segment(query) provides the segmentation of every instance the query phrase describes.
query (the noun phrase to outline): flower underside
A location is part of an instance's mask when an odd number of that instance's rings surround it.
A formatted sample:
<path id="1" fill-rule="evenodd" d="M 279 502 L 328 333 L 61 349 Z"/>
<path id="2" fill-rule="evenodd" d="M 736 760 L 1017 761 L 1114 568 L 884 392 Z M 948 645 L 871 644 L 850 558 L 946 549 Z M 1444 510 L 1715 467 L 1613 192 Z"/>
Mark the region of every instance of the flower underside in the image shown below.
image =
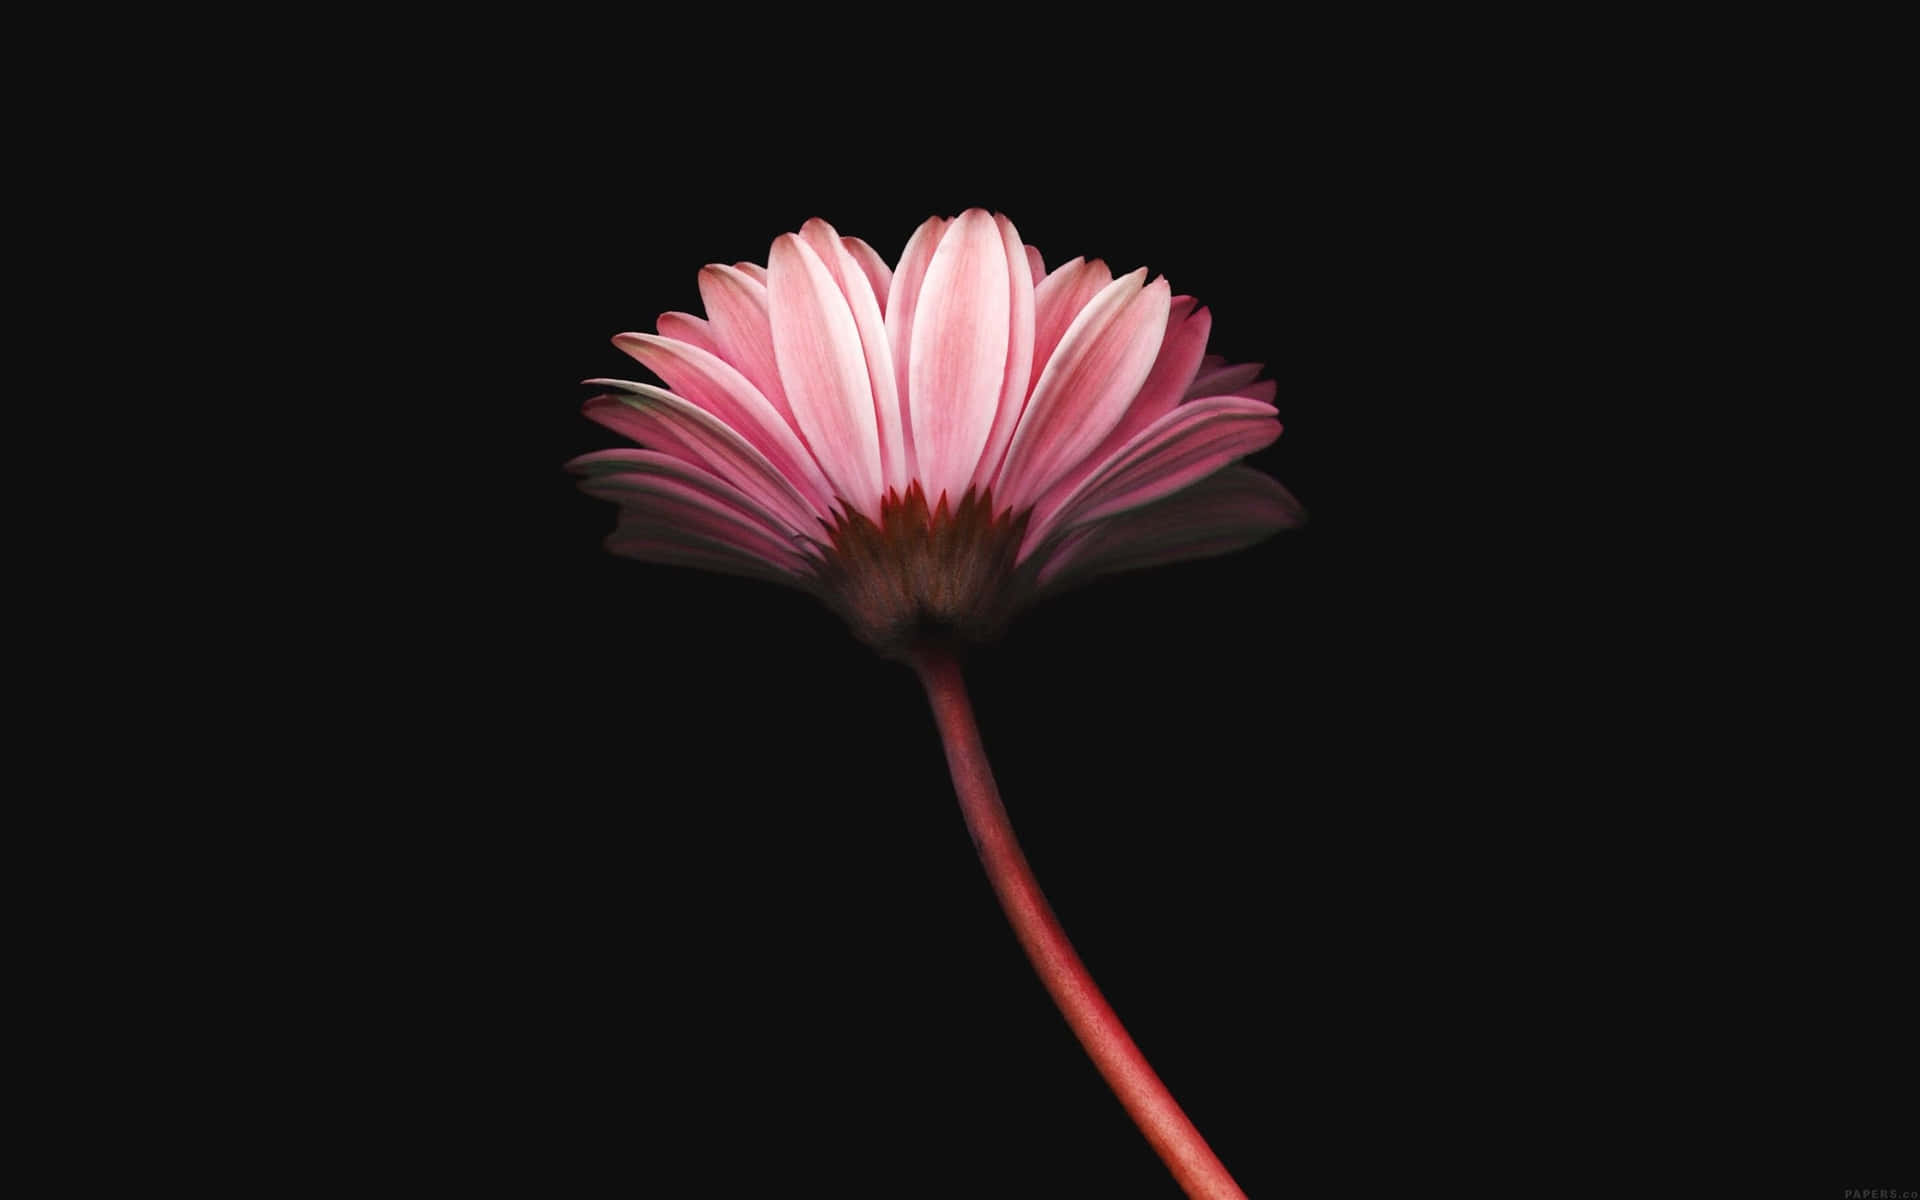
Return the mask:
<path id="1" fill-rule="evenodd" d="M 903 495 L 890 491 L 884 498 L 878 523 L 856 510 L 841 514 L 831 532 L 831 545 L 816 571 L 820 597 L 846 620 L 859 638 L 884 653 L 899 654 L 922 639 L 949 637 L 970 643 L 994 639 L 1019 605 L 1030 575 L 1017 569 L 1017 557 L 1030 513 L 995 512 L 991 492 L 969 491 L 951 508 L 945 493 L 930 511 L 923 487 L 916 480 Z"/>

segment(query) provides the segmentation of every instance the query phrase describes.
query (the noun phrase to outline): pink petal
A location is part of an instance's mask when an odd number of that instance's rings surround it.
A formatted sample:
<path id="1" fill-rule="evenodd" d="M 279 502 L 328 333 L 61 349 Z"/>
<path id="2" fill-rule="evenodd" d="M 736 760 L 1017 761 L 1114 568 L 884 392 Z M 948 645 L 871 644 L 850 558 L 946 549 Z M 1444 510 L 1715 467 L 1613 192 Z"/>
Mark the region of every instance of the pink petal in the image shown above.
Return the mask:
<path id="1" fill-rule="evenodd" d="M 1224 359 L 1214 361 L 1214 356 L 1208 356 L 1208 360 L 1202 367 L 1185 392 L 1185 399 L 1189 400 L 1202 397 L 1235 394 L 1254 381 L 1265 364 L 1227 364 Z"/>
<path id="2" fill-rule="evenodd" d="M 682 312 L 668 312 L 660 315 L 656 322 L 656 329 L 661 337 L 665 337 L 694 346 L 716 356 L 720 355 L 718 343 L 708 323 L 702 318 Z"/>
<path id="3" fill-rule="evenodd" d="M 815 217 L 806 221 L 796 235 L 813 250 L 844 293 L 847 287 L 846 272 L 843 267 L 841 237 L 836 229 L 828 222 L 821 218 Z"/>
<path id="4" fill-rule="evenodd" d="M 1089 262 L 1077 257 L 1055 270 L 1035 287 L 1035 341 L 1032 365 L 1032 385 L 1036 385 L 1046 364 L 1074 319 L 1093 298 L 1112 283 L 1112 276 L 1106 264 L 1100 260 Z"/>
<path id="5" fill-rule="evenodd" d="M 645 334 L 627 333 L 616 336 L 613 343 L 665 380 L 670 390 L 719 418 L 761 452 L 823 515 L 830 511 L 833 492 L 812 456 L 788 422 L 742 374 L 721 359 L 690 344 Z"/>
<path id="6" fill-rule="evenodd" d="M 1178 404 L 1199 371 L 1211 330 L 1211 312 L 1190 297 L 1177 297 L 1171 307 L 1168 330 L 1159 357 L 1122 425 L 1128 436 L 1156 420 Z"/>
<path id="7" fill-rule="evenodd" d="M 1118 424 L 1092 453 L 1053 486 L 1037 508 L 1045 511 L 1127 444 L 1129 440 L 1175 407 L 1200 366 L 1211 327 L 1211 314 L 1205 307 L 1196 309 L 1193 297 L 1181 296 L 1172 299 L 1167 327 L 1159 355 L 1140 390 Z"/>
<path id="8" fill-rule="evenodd" d="M 1015 432 L 996 490 L 996 503 L 1018 510 L 1031 505 L 1093 450 L 1117 424 L 1150 372 L 1164 336 L 1170 307 L 1170 290 L 1163 278 L 1143 288 L 1144 268 L 1112 282 L 1077 315 L 1045 368 Z"/>
<path id="9" fill-rule="evenodd" d="M 974 487 L 984 490 L 998 473 L 1011 437 L 1025 406 L 1029 389 L 1034 330 L 1034 283 L 1026 252 L 1032 248 L 1023 246 L 1014 225 L 1004 216 L 995 216 L 1006 255 L 1009 284 L 1009 338 L 1006 364 L 993 424 L 971 480 Z"/>
<path id="10" fill-rule="evenodd" d="M 762 282 L 738 268 L 711 264 L 699 273 L 699 288 L 720 357 L 740 371 L 798 431 L 781 378 L 773 345 L 767 289 Z"/>
<path id="11" fill-rule="evenodd" d="M 910 392 L 907 373 L 913 321 L 926 271 L 950 223 L 946 218 L 931 217 L 917 228 L 904 249 L 890 288 L 889 304 L 885 316 L 889 341 L 896 372 L 897 394 L 903 398 L 902 410 L 909 473 L 917 476 L 918 470 L 910 410 L 904 401 Z"/>
<path id="12" fill-rule="evenodd" d="M 643 450 L 616 449 L 586 455 L 569 462 L 568 468 L 584 476 L 580 488 L 666 526 L 720 542 L 787 572 L 803 572 L 820 554 L 813 542 L 795 539 L 780 520 L 739 491 L 708 472 L 665 454 Z"/>
<path id="13" fill-rule="evenodd" d="M 897 389 L 897 378 L 882 312 L 869 280 L 831 224 L 817 218 L 805 222 L 799 236 L 815 251 L 841 291 L 856 326 L 870 384 L 879 439 L 883 483 L 886 488 L 904 492 L 912 479 L 907 464 L 903 411 Z"/>
<path id="14" fill-rule="evenodd" d="M 606 539 L 606 547 L 612 554 L 657 564 L 698 569 L 802 587 L 808 585 L 804 576 L 772 565 L 728 543 L 676 528 L 642 514 L 630 513 L 622 517 L 614 533 Z"/>
<path id="15" fill-rule="evenodd" d="M 618 389 L 617 393 L 602 394 L 587 401 L 584 414 L 611 429 L 701 467 L 741 491 L 787 523 L 793 532 L 811 536 L 819 533 L 823 526 L 811 503 L 761 453 L 724 422 L 681 397 L 647 384 L 596 378 L 586 382 Z"/>
<path id="16" fill-rule="evenodd" d="M 1275 403 L 1277 392 L 1277 380 L 1264 380 L 1237 389 L 1234 394 L 1245 398 L 1254 399 L 1270 405 Z"/>
<path id="17" fill-rule="evenodd" d="M 910 346 L 907 393 L 919 477 L 931 505 L 944 493 L 956 504 L 970 483 L 993 425 L 1005 378 L 1010 336 L 1008 259 L 1000 229 L 989 213 L 975 208 L 958 218 L 935 252 L 920 290 Z"/>
<path id="18" fill-rule="evenodd" d="M 1056 534 L 1156 501 L 1271 443 L 1282 431 L 1271 407 L 1238 397 L 1211 397 L 1176 407 L 1096 468 L 1074 491 L 1050 507 L 1037 508 L 1021 551 L 1023 558 Z"/>
<path id="19" fill-rule="evenodd" d="M 1024 250 L 1029 266 L 1033 284 L 1037 287 L 1042 282 L 1046 276 L 1044 261 L 1040 251 L 1032 245 L 1025 245 Z"/>
<path id="20" fill-rule="evenodd" d="M 877 520 L 883 488 L 883 470 L 872 388 L 859 330 L 840 287 L 820 257 L 797 235 L 785 234 L 774 242 L 771 255 L 768 290 L 775 354 L 795 420 L 840 499 Z"/>
<path id="21" fill-rule="evenodd" d="M 844 237 L 841 244 L 853 258 L 867 278 L 880 309 L 884 315 L 891 284 L 892 272 L 884 260 L 870 244 L 857 237 Z"/>
<path id="22" fill-rule="evenodd" d="M 1304 521 L 1305 510 L 1285 488 L 1262 472 L 1233 465 L 1154 504 L 1086 526 L 1060 541 L 1041 562 L 1037 582 L 1050 590 L 1060 590 L 1099 575 L 1221 554 L 1243 548 Z"/>
<path id="23" fill-rule="evenodd" d="M 738 262 L 733 267 L 764 286 L 768 278 L 767 268 L 757 263 L 749 262 Z"/>

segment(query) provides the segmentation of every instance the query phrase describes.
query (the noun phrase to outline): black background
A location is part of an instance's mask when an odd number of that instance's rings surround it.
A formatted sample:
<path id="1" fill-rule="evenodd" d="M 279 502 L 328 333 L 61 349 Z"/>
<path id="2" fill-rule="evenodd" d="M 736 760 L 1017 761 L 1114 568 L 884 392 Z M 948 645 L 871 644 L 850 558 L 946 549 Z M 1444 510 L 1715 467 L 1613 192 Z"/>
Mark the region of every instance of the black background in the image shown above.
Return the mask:
<path id="1" fill-rule="evenodd" d="M 474 145 L 444 213 L 471 232 L 445 289 L 472 325 L 437 348 L 456 384 L 426 383 L 447 437 L 420 530 L 430 629 L 463 633 L 429 678 L 444 744 L 408 827 L 436 902 L 419 942 L 448 941 L 454 973 L 485 970 L 487 1046 L 470 1068 L 502 1128 L 487 1141 L 511 1162 L 600 1173 L 622 1159 L 639 1179 L 692 1155 L 722 1174 L 724 1194 L 777 1193 L 810 1180 L 847 1195 L 1169 1195 L 1174 1189 L 1034 980 L 971 853 L 924 698 L 909 671 L 876 658 L 808 598 L 770 586 L 613 559 L 601 549 L 613 510 L 574 491 L 561 463 L 618 440 L 578 415 L 582 377 L 635 373 L 606 339 L 671 309 L 699 311 L 694 274 L 706 261 L 764 260 L 769 241 L 817 214 L 894 258 L 919 221 L 979 204 L 1007 213 L 1052 263 L 1099 255 L 1120 273 L 1145 264 L 1214 309 L 1214 352 L 1270 364 L 1286 434 L 1253 463 L 1284 481 L 1313 513 L 1308 527 L 1228 558 L 1119 577 L 1041 606 L 968 662 L 977 711 L 1018 832 L 1071 937 L 1167 1083 L 1252 1195 L 1276 1194 L 1290 1171 L 1345 1172 L 1369 1128 L 1404 1119 L 1406 1080 L 1435 1101 L 1451 1088 L 1431 1060 L 1459 1053 L 1437 1025 L 1429 973 L 1446 946 L 1479 943 L 1485 929 L 1423 926 L 1432 890 L 1460 886 L 1433 843 L 1456 819 L 1417 765 L 1439 752 L 1420 709 L 1459 702 L 1421 671 L 1470 582 L 1430 561 L 1460 516 L 1392 475 L 1422 450 L 1393 420 L 1428 403 L 1414 377 L 1437 348 L 1405 314 L 1428 287 L 1405 205 L 1289 135 L 1265 108 L 1183 116 L 1177 101 L 1090 122 L 1087 139 L 941 112 L 926 133 L 883 120 L 863 136 L 804 127 L 718 149 L 674 126 L 499 130 Z"/>
<path id="2" fill-rule="evenodd" d="M 639 1158 L 713 1155 L 738 1195 L 830 1180 L 847 1195 L 1156 1195 L 1174 1190 L 1035 982 L 972 857 L 924 699 L 909 671 L 877 659 L 807 597 L 757 584 L 614 560 L 600 549 L 612 511 L 573 491 L 559 464 L 614 440 L 578 415 L 579 377 L 634 374 L 606 338 L 698 304 L 693 275 L 704 261 L 764 260 L 768 241 L 817 213 L 894 257 L 917 222 L 979 203 L 1008 213 L 1052 261 L 1097 254 L 1120 272 L 1147 264 L 1214 308 L 1217 352 L 1268 363 L 1283 382 L 1285 437 L 1256 463 L 1288 483 L 1316 514 L 1311 526 L 1236 557 L 1117 579 L 1039 608 L 968 663 L 979 716 L 1020 835 L 1069 932 L 1156 1066 L 1253 1195 L 1277 1186 L 1276 1129 L 1316 1127 L 1321 1103 L 1371 1104 L 1349 1064 L 1380 1054 L 1372 1018 L 1408 1004 L 1379 971 L 1388 949 L 1336 935 L 1356 921 L 1395 942 L 1383 853 L 1348 803 L 1379 811 L 1363 780 L 1386 749 L 1368 745 L 1399 697 L 1367 627 L 1393 621 L 1342 541 L 1368 512 L 1333 499 L 1363 490 L 1340 472 L 1339 404 L 1360 349 L 1335 312 L 1369 304 L 1363 287 L 1341 282 L 1329 309 L 1304 301 L 1299 281 L 1316 256 L 1282 236 L 1277 187 L 1175 142 L 1140 163 L 1112 152 L 1057 162 L 1043 145 L 1002 149 L 973 129 L 951 150 L 801 154 L 786 146 L 743 164 L 614 152 L 566 193 L 500 215 L 520 228 L 487 256 L 508 280 L 488 334 L 461 348 L 481 386 L 456 403 L 490 425 L 492 512 L 458 577 L 482 596 L 473 667 L 488 707 L 475 737 L 447 747 L 503 792 L 461 819 L 464 847 L 494 869 L 459 873 L 461 920 L 495 932 L 521 1002 L 503 1039 L 564 1112 L 600 1133 L 567 1144 L 604 1156 L 609 1138 Z M 441 520 L 473 520 L 449 502 Z"/>
<path id="3" fill-rule="evenodd" d="M 1526 96 L 1362 43 L 1327 61 L 1305 48 L 1173 47 L 1151 65 L 1052 43 L 1009 55 L 990 103 L 966 76 L 855 62 L 829 80 L 766 70 L 767 54 L 659 53 L 620 67 L 532 56 L 497 29 L 376 113 L 358 112 L 314 179 L 328 218 L 294 236 L 358 297 L 328 327 L 368 359 L 329 410 L 362 443 L 329 490 L 339 542 L 300 581 L 326 608 L 308 643 L 316 676 L 348 683 L 290 773 L 322 795 L 271 822 L 287 849 L 258 868 L 325 880 L 281 939 L 312 964 L 300 1058 L 330 1108 L 331 1167 L 398 1150 L 424 1180 L 484 1181 L 531 1192 L 749 1195 L 1158 1197 L 1175 1191 L 1035 982 L 972 856 L 919 688 L 798 593 L 605 555 L 612 508 L 575 492 L 561 464 L 619 439 L 579 417 L 583 377 L 639 373 L 606 339 L 697 304 L 701 264 L 763 258 L 771 239 L 819 215 L 893 259 L 921 219 L 979 205 L 1005 212 L 1054 265 L 1080 253 L 1161 273 L 1214 310 L 1214 351 L 1269 365 L 1286 434 L 1253 461 L 1301 497 L 1311 523 L 1238 555 L 1111 579 L 1041 606 L 968 662 L 975 704 L 1015 827 L 1068 932 L 1144 1050 L 1250 1196 L 1456 1182 L 1501 1193 L 1598 1179 L 1677 1191 L 1798 1172 L 1829 1180 L 1873 1156 L 1905 1062 L 1891 994 L 1851 977 L 1885 952 L 1892 876 L 1841 865 L 1874 820 L 1849 807 L 1815 823 L 1713 769 L 1725 719 L 1689 704 L 1710 665 L 1661 642 L 1672 552 L 1646 532 L 1662 518 L 1599 440 L 1604 413 L 1657 414 L 1668 394 L 1620 387 L 1645 331 L 1643 186 L 1564 148 L 1591 142 L 1590 116 Z"/>

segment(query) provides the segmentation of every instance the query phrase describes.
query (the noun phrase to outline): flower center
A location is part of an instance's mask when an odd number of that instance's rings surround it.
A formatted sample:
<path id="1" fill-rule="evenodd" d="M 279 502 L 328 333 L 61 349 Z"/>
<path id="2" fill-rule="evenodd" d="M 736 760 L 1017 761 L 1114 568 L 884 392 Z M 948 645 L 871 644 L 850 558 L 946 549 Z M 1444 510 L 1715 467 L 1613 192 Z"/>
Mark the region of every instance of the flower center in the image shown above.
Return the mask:
<path id="1" fill-rule="evenodd" d="M 1015 562 L 1030 513 L 994 515 L 991 491 L 976 494 L 971 488 L 951 510 L 945 494 L 931 511 L 921 485 L 916 480 L 903 496 L 889 490 L 878 523 L 855 511 L 842 518 L 831 533 L 832 545 L 815 575 L 823 599 L 849 622 L 855 634 L 885 655 L 899 657 L 917 641 L 929 637 L 955 637 L 968 642 L 991 641 L 1010 618 L 1028 587 Z"/>

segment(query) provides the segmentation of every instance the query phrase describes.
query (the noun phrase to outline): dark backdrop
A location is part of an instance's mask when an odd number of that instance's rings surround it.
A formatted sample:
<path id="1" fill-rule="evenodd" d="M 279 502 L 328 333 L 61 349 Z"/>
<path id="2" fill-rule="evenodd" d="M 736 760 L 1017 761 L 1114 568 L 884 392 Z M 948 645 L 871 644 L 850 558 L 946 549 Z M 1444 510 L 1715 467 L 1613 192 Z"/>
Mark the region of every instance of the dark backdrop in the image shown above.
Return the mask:
<path id="1" fill-rule="evenodd" d="M 612 507 L 574 492 L 563 462 L 619 440 L 579 416 L 583 377 L 639 373 L 607 338 L 697 305 L 701 264 L 763 258 L 770 240 L 817 214 L 893 259 L 921 219 L 980 205 L 1006 212 L 1053 265 L 1080 253 L 1158 272 L 1214 309 L 1214 350 L 1269 365 L 1285 435 L 1252 461 L 1301 497 L 1311 523 L 1236 556 L 1114 578 L 1040 607 L 968 663 L 976 706 L 1014 824 L 1069 933 L 1145 1051 L 1251 1196 L 1441 1181 L 1529 1194 L 1592 1178 L 1676 1191 L 1776 1162 L 1781 1128 L 1843 1135 L 1803 1153 L 1822 1178 L 1885 1106 L 1861 1089 L 1889 1015 L 1854 1026 L 1784 1001 L 1878 944 L 1804 924 L 1838 900 L 1765 856 L 1727 852 L 1745 833 L 1723 793 L 1649 766 L 1680 734 L 1656 677 L 1609 674 L 1642 640 L 1663 559 L 1602 570 L 1602 544 L 1648 518 L 1626 470 L 1575 486 L 1603 413 L 1655 411 L 1618 378 L 1639 321 L 1616 277 L 1636 235 L 1611 199 L 1620 179 L 1560 153 L 1580 121 L 1440 70 L 1397 75 L 1359 47 L 1333 63 L 1295 46 L 1273 60 L 1226 44 L 1166 75 L 1036 51 L 991 105 L 951 87 L 877 109 L 851 82 L 796 84 L 725 53 L 624 70 L 490 67 L 484 88 L 424 83 L 356 155 L 332 231 L 355 278 L 344 336 L 382 351 L 379 380 L 334 397 L 335 411 L 375 431 L 378 485 L 344 477 L 332 494 L 356 515 L 351 572 L 326 574 L 356 698 L 337 716 L 361 755 L 306 766 L 349 779 L 312 820 L 340 864 L 319 927 L 345 931 L 337 1025 L 315 1036 L 354 1084 L 353 1139 L 405 1149 L 427 1180 L 458 1176 L 553 1194 L 1163 1197 L 1174 1190 L 1033 979 L 972 856 L 920 690 L 797 592 L 608 557 Z M 1789 1011 L 1829 1032 L 1759 1041 Z M 1016 82 L 1064 70 L 1065 93 L 1030 99 Z M 905 63 L 876 76 L 911 92 Z"/>
<path id="2" fill-rule="evenodd" d="M 689 1155 L 729 1181 L 721 1194 L 774 1194 L 818 1180 L 834 1195 L 1164 1196 L 1174 1189 L 1033 978 L 971 854 L 924 699 L 909 671 L 877 659 L 808 598 L 770 586 L 614 559 L 600 549 L 614 510 L 574 491 L 561 463 L 619 439 L 579 417 L 583 377 L 637 373 L 607 339 L 672 309 L 700 311 L 694 273 L 707 261 L 764 260 L 771 239 L 818 214 L 894 259 L 920 220 L 979 204 L 1007 213 L 1054 264 L 1085 253 L 1123 272 L 1145 264 L 1214 309 L 1216 353 L 1270 364 L 1286 433 L 1252 463 L 1288 484 L 1313 514 L 1309 526 L 1232 557 L 1114 578 L 1042 606 L 968 662 L 975 701 L 1016 828 L 1076 945 L 1174 1092 L 1252 1194 L 1273 1194 L 1303 1155 L 1329 1170 L 1410 1102 L 1377 1081 L 1391 1064 L 1435 1055 L 1415 910 L 1440 817 L 1407 763 L 1430 749 L 1393 736 L 1433 687 L 1411 669 L 1437 581 L 1387 549 L 1451 513 L 1396 510 L 1394 414 L 1425 405 L 1401 313 L 1423 289 L 1405 208 L 1286 128 L 1260 96 L 1234 114 L 1134 112 L 1007 136 L 948 112 L 954 131 L 743 131 L 719 150 L 674 121 L 519 127 L 474 135 L 433 214 L 464 231 L 439 280 L 461 326 L 433 348 L 442 370 L 412 386 L 446 425 L 417 524 L 422 631 L 437 648 L 431 674 L 441 759 L 403 823 L 439 902 L 422 934 L 470 986 L 487 1045 L 470 1065 L 491 1152 L 524 1170 L 654 1173 Z"/>

